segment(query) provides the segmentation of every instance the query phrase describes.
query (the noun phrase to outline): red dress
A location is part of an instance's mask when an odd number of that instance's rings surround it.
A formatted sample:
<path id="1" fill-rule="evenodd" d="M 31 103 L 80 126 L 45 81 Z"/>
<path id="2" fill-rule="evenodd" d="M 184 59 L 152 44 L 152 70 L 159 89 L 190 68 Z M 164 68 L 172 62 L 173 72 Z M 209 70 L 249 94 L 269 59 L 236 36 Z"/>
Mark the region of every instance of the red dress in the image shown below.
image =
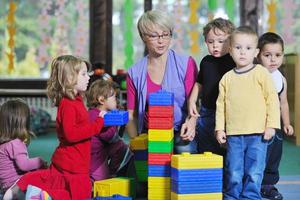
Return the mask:
<path id="1" fill-rule="evenodd" d="M 58 106 L 56 122 L 56 128 L 59 141 L 59 145 L 56 149 L 52 157 L 52 162 L 49 168 L 44 170 L 40 170 L 28 173 L 22 177 L 17 183 L 21 190 L 24 192 L 29 184 L 36 186 L 48 192 L 53 199 L 66 200 L 70 199 L 75 200 L 90 198 L 92 188 L 89 177 L 91 141 L 92 136 L 100 132 L 103 126 L 103 118 L 98 117 L 93 123 L 89 121 L 88 113 L 85 107 L 81 96 L 77 96 L 75 100 L 72 100 L 67 98 L 63 98 Z"/>

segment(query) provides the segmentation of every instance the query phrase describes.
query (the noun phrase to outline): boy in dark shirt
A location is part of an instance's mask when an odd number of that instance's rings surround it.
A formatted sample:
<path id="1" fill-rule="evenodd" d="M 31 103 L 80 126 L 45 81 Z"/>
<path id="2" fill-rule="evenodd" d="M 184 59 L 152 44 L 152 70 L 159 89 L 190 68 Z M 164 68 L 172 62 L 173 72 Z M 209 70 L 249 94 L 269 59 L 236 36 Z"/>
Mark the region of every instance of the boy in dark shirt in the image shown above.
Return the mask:
<path id="1" fill-rule="evenodd" d="M 221 148 L 214 135 L 216 102 L 219 93 L 218 86 L 219 82 L 223 75 L 230 70 L 235 67 L 235 63 L 229 54 L 229 43 L 227 39 L 234 29 L 234 25 L 228 20 L 220 18 L 217 18 L 208 23 L 203 29 L 203 33 L 209 54 L 203 58 L 200 64 L 200 69 L 197 80 L 193 87 L 193 89 L 188 102 L 189 112 L 190 116 L 199 116 L 197 123 L 197 135 L 196 139 L 198 143 L 198 152 L 202 153 L 207 150 L 220 155 L 225 155 L 225 150 Z M 198 94 L 200 94 L 201 101 L 200 114 L 198 113 L 196 104 L 198 100 Z"/>

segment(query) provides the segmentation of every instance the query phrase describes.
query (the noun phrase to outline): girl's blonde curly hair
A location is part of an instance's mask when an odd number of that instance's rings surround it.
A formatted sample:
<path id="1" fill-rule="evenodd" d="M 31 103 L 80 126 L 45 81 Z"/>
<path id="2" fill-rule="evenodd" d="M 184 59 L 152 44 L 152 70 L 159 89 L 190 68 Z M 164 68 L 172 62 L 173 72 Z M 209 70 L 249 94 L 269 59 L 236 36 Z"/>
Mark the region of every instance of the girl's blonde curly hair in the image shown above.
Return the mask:
<path id="1" fill-rule="evenodd" d="M 47 83 L 47 94 L 50 99 L 55 106 L 58 106 L 60 102 L 63 97 L 66 97 L 70 99 L 75 99 L 76 94 L 75 93 L 74 88 L 77 83 L 78 78 L 78 74 L 81 68 L 81 64 L 84 63 L 86 64 L 88 70 L 91 69 L 91 65 L 88 61 L 78 57 L 70 55 L 63 55 L 56 58 L 52 61 L 51 68 L 51 72 L 50 77 Z"/>

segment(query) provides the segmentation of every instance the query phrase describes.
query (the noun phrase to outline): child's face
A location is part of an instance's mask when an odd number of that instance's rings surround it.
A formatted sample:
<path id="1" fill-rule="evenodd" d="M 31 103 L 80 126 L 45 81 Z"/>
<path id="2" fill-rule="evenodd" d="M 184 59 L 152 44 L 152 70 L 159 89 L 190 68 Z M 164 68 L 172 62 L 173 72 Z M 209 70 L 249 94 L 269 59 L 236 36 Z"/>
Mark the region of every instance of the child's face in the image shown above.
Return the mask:
<path id="1" fill-rule="evenodd" d="M 77 85 L 76 83 L 74 90 L 75 88 L 75 93 L 86 91 L 89 81 L 90 78 L 87 71 L 87 67 L 85 63 L 81 63 L 81 68 L 78 74 L 77 81 Z"/>
<path id="2" fill-rule="evenodd" d="M 257 48 L 257 39 L 255 36 L 246 34 L 235 34 L 231 43 L 230 50 L 231 55 L 237 66 L 238 67 L 246 67 L 253 64 L 254 59 L 257 55 L 259 51 Z"/>
<path id="3" fill-rule="evenodd" d="M 209 31 L 206 37 L 206 42 L 205 40 L 208 50 L 209 54 L 210 54 L 215 57 L 221 57 L 226 54 L 228 53 L 228 46 L 229 48 L 228 40 L 228 36 L 230 36 L 226 33 L 217 28 L 214 28 Z"/>
<path id="4" fill-rule="evenodd" d="M 103 109 L 105 109 L 107 111 L 113 110 L 117 108 L 117 103 L 116 96 L 115 92 L 113 95 L 109 97 L 105 100 L 104 99 Z"/>
<path id="5" fill-rule="evenodd" d="M 283 50 L 281 44 L 277 43 L 270 43 L 265 45 L 264 45 L 259 55 L 259 60 L 263 66 L 264 66 L 270 71 L 268 72 L 272 72 L 278 69 L 282 64 L 284 55 Z"/>

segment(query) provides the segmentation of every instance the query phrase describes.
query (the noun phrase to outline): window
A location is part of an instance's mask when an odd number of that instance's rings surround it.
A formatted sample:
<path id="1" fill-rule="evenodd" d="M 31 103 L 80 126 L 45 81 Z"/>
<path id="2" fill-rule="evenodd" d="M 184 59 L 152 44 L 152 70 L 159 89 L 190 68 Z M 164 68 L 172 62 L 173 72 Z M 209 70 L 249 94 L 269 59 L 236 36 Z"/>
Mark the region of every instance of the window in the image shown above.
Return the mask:
<path id="1" fill-rule="evenodd" d="M 0 11 L 0 78 L 29 78 L 49 78 L 49 69 L 51 60 L 55 57 L 62 54 L 70 54 L 79 55 L 88 58 L 89 42 L 89 1 L 83 0 L 42 0 L 38 1 L 34 0 L 14 0 L 1 2 Z M 11 62 L 8 60 L 11 55 L 15 55 Z M 15 34 L 11 30 L 15 27 Z M 9 41 L 14 41 L 9 44 Z M 14 10 L 14 5 L 16 9 Z"/>

